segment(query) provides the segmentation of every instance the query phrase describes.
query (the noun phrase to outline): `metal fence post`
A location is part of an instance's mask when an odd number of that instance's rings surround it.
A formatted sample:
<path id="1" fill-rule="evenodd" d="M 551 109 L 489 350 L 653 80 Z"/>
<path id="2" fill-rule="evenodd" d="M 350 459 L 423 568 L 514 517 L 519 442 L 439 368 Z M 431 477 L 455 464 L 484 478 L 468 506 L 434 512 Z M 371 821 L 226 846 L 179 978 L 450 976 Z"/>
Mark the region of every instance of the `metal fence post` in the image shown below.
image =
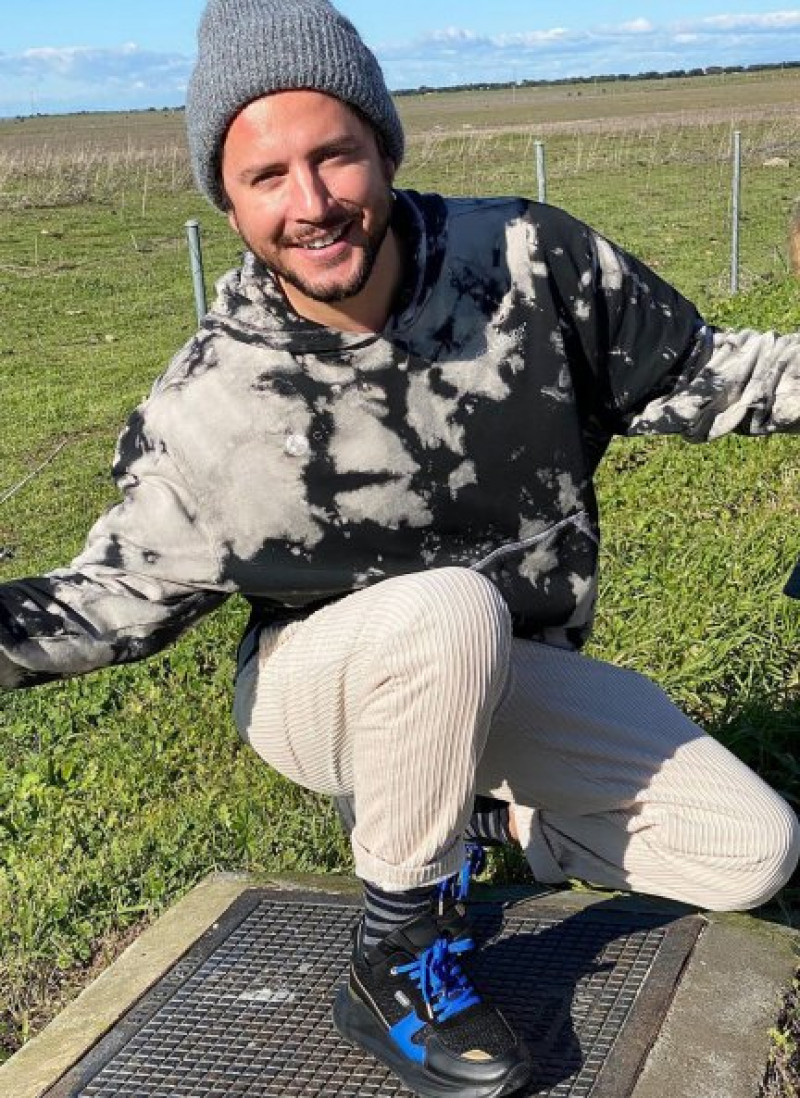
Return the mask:
<path id="1" fill-rule="evenodd" d="M 739 292 L 740 240 L 741 173 L 741 131 L 735 131 L 733 135 L 733 182 L 732 205 L 732 240 L 730 285 L 732 295 Z"/>
<path id="2" fill-rule="evenodd" d="M 198 324 L 201 322 L 207 311 L 207 305 L 199 222 L 193 219 L 186 222 L 186 228 L 190 257 L 196 311 Z"/>
<path id="3" fill-rule="evenodd" d="M 544 143 L 540 141 L 535 141 L 536 161 L 536 165 L 538 189 L 538 200 L 543 203 L 547 201 L 547 180 L 545 150 Z"/>

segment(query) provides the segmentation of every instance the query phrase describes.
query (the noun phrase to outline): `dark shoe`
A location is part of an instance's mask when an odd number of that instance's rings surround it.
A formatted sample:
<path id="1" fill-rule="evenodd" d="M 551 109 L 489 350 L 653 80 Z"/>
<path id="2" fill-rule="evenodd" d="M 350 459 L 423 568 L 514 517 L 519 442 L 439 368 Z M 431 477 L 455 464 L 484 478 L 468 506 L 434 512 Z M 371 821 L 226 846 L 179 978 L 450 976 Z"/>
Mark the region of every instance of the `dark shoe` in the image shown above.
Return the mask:
<path id="1" fill-rule="evenodd" d="M 348 983 L 339 989 L 334 1008 L 334 1022 L 340 1034 L 384 1063 L 409 1089 L 422 1098 L 499 1098 L 517 1091 L 530 1079 L 531 1067 L 527 1051 L 498 1010 L 480 997 L 459 962 L 474 946 L 460 903 L 443 902 L 440 912 L 418 917 L 386 937 L 365 955 L 360 946 L 360 926 L 357 931 Z"/>

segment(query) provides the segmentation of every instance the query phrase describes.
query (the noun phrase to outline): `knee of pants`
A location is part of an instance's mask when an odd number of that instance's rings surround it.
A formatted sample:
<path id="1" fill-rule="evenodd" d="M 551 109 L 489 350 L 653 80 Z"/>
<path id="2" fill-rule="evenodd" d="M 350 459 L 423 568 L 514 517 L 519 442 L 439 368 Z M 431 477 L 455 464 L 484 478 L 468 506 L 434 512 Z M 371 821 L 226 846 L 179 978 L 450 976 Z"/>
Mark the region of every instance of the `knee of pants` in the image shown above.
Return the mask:
<path id="1" fill-rule="evenodd" d="M 758 810 L 748 815 L 736 830 L 738 842 L 725 861 L 725 871 L 720 873 L 716 865 L 710 872 L 709 895 L 705 905 L 711 911 L 738 911 L 752 909 L 768 902 L 787 883 L 797 867 L 800 856 L 800 827 L 796 814 L 782 798 L 774 794 L 772 804 L 766 811 L 761 803 Z"/>
<path id="2" fill-rule="evenodd" d="M 378 585 L 374 590 L 383 589 L 387 599 L 373 616 L 363 638 L 375 649 L 390 647 L 396 650 L 405 648 L 409 637 L 426 640 L 441 659 L 456 658 L 468 647 L 479 658 L 493 659 L 505 669 L 509 657 L 511 641 L 511 618 L 505 601 L 495 586 L 481 574 L 466 568 L 448 567 L 394 578 Z"/>

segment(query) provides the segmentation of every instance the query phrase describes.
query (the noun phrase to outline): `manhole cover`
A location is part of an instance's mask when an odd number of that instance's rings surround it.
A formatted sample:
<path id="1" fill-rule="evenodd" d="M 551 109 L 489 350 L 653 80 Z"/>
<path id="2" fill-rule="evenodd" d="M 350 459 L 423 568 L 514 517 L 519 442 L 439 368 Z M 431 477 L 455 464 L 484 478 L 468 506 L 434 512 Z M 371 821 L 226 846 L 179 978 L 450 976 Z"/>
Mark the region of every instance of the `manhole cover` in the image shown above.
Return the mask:
<path id="1" fill-rule="evenodd" d="M 379 1065 L 342 1041 L 332 1027 L 330 1007 L 334 991 L 346 971 L 350 952 L 350 931 L 360 912 L 354 898 L 256 889 L 245 893 L 225 915 L 49 1094 L 49 1098 L 409 1098 L 409 1094 Z M 668 1006 L 675 985 L 702 923 L 699 918 L 627 909 L 611 898 L 576 912 L 558 910 L 557 897 L 547 897 L 547 908 L 539 900 L 518 903 L 504 910 L 500 903 L 475 904 L 472 909 L 477 938 L 483 943 L 479 963 L 481 983 L 522 1032 L 534 1053 L 538 1074 L 526 1094 L 552 1098 L 626 1098 Z"/>

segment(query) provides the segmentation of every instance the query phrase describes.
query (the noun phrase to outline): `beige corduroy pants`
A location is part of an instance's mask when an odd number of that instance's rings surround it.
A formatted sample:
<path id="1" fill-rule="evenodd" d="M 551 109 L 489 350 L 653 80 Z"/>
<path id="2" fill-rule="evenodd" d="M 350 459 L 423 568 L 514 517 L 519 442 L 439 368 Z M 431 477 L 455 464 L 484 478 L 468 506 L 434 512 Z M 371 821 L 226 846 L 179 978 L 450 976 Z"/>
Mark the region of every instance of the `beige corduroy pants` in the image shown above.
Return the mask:
<path id="1" fill-rule="evenodd" d="M 797 818 L 789 806 L 740 761 L 683 715 L 657 686 L 643 676 L 571 652 L 511 637 L 508 611 L 497 589 L 477 572 L 450 567 L 391 579 L 334 602 L 301 622 L 262 631 L 257 653 L 239 669 L 234 710 L 241 736 L 277 771 L 311 790 L 354 799 L 356 824 L 351 838 L 357 875 L 393 891 L 435 882 L 457 871 L 463 860 L 462 833 L 470 817 L 476 791 L 510 801 L 524 851 L 539 882 L 556 883 L 573 876 L 603 886 L 658 894 L 710 909 L 750 908 L 766 901 L 786 882 L 797 862 L 800 843 Z"/>

